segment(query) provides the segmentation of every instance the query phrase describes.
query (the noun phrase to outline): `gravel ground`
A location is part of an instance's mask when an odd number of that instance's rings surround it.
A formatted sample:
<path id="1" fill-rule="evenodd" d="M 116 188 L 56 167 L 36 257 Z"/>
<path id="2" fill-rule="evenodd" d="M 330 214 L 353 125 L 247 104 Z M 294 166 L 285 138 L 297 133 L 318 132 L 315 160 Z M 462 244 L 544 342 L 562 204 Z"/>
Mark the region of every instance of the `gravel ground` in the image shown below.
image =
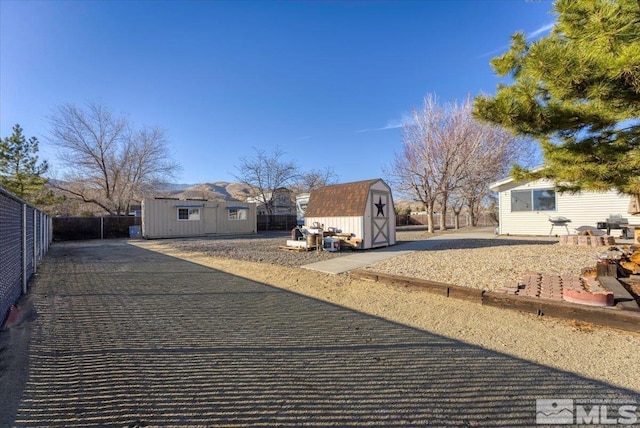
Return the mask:
<path id="1" fill-rule="evenodd" d="M 543 274 L 563 274 L 578 275 L 586 268 L 595 267 L 596 254 L 603 249 L 575 246 L 564 246 L 549 241 L 499 239 L 495 240 L 470 240 L 450 241 L 432 250 L 415 252 L 407 256 L 386 260 L 366 267 L 368 270 L 442 282 L 486 290 L 494 290 L 518 280 L 524 271 L 533 271 Z"/>
<path id="2" fill-rule="evenodd" d="M 374 264 L 366 268 L 375 271 L 443 282 L 482 289 L 493 290 L 518 279 L 524 271 L 530 270 L 546 274 L 570 274 L 579 275 L 584 267 L 593 267 L 598 249 L 590 247 L 562 246 L 553 241 L 534 239 L 515 239 L 502 238 L 487 240 L 470 240 L 450 241 L 430 251 L 419 251 L 404 257 L 398 257 Z M 237 237 L 195 238 L 162 240 L 161 244 L 183 251 L 203 254 L 207 256 L 263 263 L 288 267 L 297 267 L 307 264 L 352 254 L 351 250 L 336 252 L 318 251 L 298 252 L 278 249 L 291 235 L 287 232 L 263 232 L 256 235 Z M 435 236 L 427 234 L 423 228 L 400 228 L 397 232 L 398 243 L 429 238 Z"/>
<path id="3" fill-rule="evenodd" d="M 315 251 L 299 252 L 279 249 L 278 247 L 285 245 L 290 236 L 290 232 L 262 232 L 255 235 L 236 237 L 193 238 L 161 240 L 162 245 L 188 252 L 201 253 L 207 256 L 257 262 L 289 267 L 296 267 L 315 262 L 352 254 L 351 251 L 332 252 L 324 251 Z"/>

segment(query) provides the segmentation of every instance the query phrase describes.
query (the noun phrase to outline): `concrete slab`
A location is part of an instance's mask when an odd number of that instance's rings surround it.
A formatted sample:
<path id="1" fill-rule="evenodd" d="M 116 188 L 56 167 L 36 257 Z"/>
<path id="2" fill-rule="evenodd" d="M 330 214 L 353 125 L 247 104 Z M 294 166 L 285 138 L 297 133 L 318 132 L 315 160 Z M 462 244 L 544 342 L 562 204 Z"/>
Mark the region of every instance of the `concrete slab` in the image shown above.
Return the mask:
<path id="1" fill-rule="evenodd" d="M 484 231 L 472 231 L 470 232 L 461 232 L 442 235 L 428 239 L 405 242 L 394 246 L 377 249 L 365 250 L 351 255 L 313 263 L 301 266 L 303 268 L 333 274 L 339 274 L 364 267 L 384 260 L 409 254 L 416 251 L 428 250 L 440 245 L 447 241 L 466 239 L 501 239 L 492 233 Z"/>

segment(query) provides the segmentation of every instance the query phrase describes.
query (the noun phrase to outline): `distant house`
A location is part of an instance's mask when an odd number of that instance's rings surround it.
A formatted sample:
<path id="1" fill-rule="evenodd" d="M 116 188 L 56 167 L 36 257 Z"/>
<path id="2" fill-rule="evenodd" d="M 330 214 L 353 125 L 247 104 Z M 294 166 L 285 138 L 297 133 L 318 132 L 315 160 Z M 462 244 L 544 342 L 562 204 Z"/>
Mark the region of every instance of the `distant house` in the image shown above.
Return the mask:
<path id="1" fill-rule="evenodd" d="M 392 192 L 388 185 L 381 179 L 368 180 L 327 186 L 311 192 L 305 214 L 304 221 L 305 226 L 323 225 L 325 230 L 332 227 L 340 230 L 344 233 L 351 233 L 357 238 L 362 238 L 362 249 L 390 246 L 396 244 L 395 213 Z"/>
<path id="2" fill-rule="evenodd" d="M 214 235 L 253 234 L 257 231 L 256 205 L 251 203 L 243 203 L 235 201 L 214 201 L 165 198 L 147 198 L 142 201 L 142 237 L 147 239 L 158 238 L 185 237 Z"/>
<path id="3" fill-rule="evenodd" d="M 288 189 L 284 188 L 280 188 L 273 192 L 266 192 L 264 198 L 260 195 L 249 197 L 247 198 L 247 202 L 256 204 L 258 215 L 264 215 L 268 214 L 267 208 L 265 200 L 268 201 L 272 199 L 273 209 L 273 215 L 285 215 L 296 214 L 296 207 L 294 202 L 292 199 L 292 192 Z"/>
<path id="4" fill-rule="evenodd" d="M 575 229 L 581 226 L 588 226 L 597 227 L 597 222 L 605 222 L 608 218 L 618 216 L 629 219 L 629 223 L 640 224 L 640 218 L 636 220 L 627 213 L 631 197 L 627 195 L 621 195 L 614 191 L 602 192 L 590 192 L 586 191 L 575 194 L 567 192 L 561 194 L 555 191 L 553 182 L 545 179 L 529 182 L 516 182 L 511 177 L 491 184 L 490 189 L 498 193 L 499 207 L 499 220 L 498 233 L 504 235 L 549 235 L 553 225 L 550 220 L 561 216 L 572 221 L 567 224 L 567 228 L 555 226 L 552 234 L 567 234 L 567 229 L 571 234 L 576 233 Z"/>

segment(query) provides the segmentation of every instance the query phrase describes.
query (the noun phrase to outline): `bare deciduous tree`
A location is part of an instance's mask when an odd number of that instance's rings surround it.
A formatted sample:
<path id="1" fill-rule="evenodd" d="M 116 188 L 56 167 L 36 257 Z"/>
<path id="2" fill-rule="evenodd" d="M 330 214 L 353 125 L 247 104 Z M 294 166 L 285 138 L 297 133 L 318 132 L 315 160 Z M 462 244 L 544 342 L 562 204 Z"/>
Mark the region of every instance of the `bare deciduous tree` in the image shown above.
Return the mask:
<path id="1" fill-rule="evenodd" d="M 437 205 L 441 212 L 440 221 L 441 231 L 446 227 L 446 216 L 449 205 L 453 204 L 455 214 L 460 215 L 462 204 L 458 199 L 463 198 L 473 213 L 489 191 L 489 183 L 501 177 L 516 158 L 521 156 L 525 143 L 516 139 L 503 129 L 477 122 L 473 119 L 470 99 L 463 104 L 451 103 L 441 106 L 433 95 L 426 96 L 421 110 L 413 109 L 412 121 L 404 125 L 402 131 L 402 151 L 396 155 L 387 175 L 396 188 L 411 195 L 424 204 L 428 215 L 428 230 L 433 233 L 434 227 L 433 212 Z"/>
<path id="2" fill-rule="evenodd" d="M 472 226 L 476 226 L 481 207 L 486 203 L 491 194 L 489 187 L 490 183 L 506 176 L 511 166 L 517 162 L 529 165 L 535 162 L 536 157 L 534 146 L 530 140 L 513 136 L 510 132 L 503 128 L 480 122 L 472 118 L 471 105 L 467 104 L 465 108 L 465 114 L 470 140 L 466 147 L 466 151 L 470 154 L 465 161 L 465 173 L 460 183 L 458 194 L 463 200 L 469 211 Z"/>
<path id="3" fill-rule="evenodd" d="M 403 138 L 402 151 L 396 154 L 390 168 L 386 173 L 391 184 L 403 193 L 411 195 L 418 201 L 423 204 L 427 213 L 427 223 L 430 234 L 434 231 L 434 222 L 433 213 L 438 193 L 434 166 L 431 159 L 424 155 L 430 151 L 426 148 L 430 142 L 426 135 L 426 130 L 416 124 L 416 126 L 403 126 L 402 133 Z M 414 110 L 414 120 L 417 114 Z"/>
<path id="4" fill-rule="evenodd" d="M 296 165 L 293 161 L 284 159 L 286 153 L 278 148 L 269 153 L 262 149 L 254 148 L 255 156 L 245 156 L 240 159 L 240 164 L 237 166 L 238 174 L 234 175 L 236 179 L 250 187 L 252 192 L 252 196 L 264 203 L 267 214 L 274 215 L 274 202 L 277 195 L 277 190 L 285 188 L 293 183 L 298 177 L 298 169 Z"/>
<path id="5" fill-rule="evenodd" d="M 322 170 L 313 170 L 300 174 L 299 177 L 293 186 L 295 194 L 305 193 L 309 193 L 319 188 L 337 183 L 338 177 L 332 167 L 327 167 Z"/>
<path id="6" fill-rule="evenodd" d="M 106 106 L 90 103 L 84 109 L 68 104 L 57 107 L 49 118 L 50 126 L 50 137 L 60 150 L 59 158 L 66 171 L 62 181 L 56 181 L 55 187 L 63 191 L 68 197 L 97 205 L 111 215 L 127 213 L 131 202 L 139 200 L 154 191 L 159 184 L 174 176 L 181 167 L 172 160 L 164 129 L 145 127 L 134 129 L 126 117 L 114 115 Z"/>
<path id="7" fill-rule="evenodd" d="M 430 233 L 434 231 L 434 209 L 439 199 L 443 211 L 440 222 L 444 222 L 446 211 L 446 200 L 456 183 L 455 171 L 459 166 L 456 162 L 457 146 L 449 144 L 455 137 L 455 118 L 451 113 L 455 113 L 455 109 L 451 109 L 440 106 L 434 96 L 426 96 L 421 110 L 413 109 L 412 114 L 412 120 L 404 125 L 402 129 L 402 151 L 395 155 L 391 168 L 387 173 L 395 187 L 406 193 L 411 194 L 424 205 L 427 212 L 427 226 Z M 444 197 L 445 203 L 441 204 Z"/>

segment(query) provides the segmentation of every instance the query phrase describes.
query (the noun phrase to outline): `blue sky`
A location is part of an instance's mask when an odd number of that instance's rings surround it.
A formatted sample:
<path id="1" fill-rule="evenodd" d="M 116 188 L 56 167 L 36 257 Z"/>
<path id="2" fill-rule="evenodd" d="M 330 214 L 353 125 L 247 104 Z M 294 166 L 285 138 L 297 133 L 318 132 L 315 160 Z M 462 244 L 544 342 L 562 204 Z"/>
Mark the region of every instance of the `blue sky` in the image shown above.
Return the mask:
<path id="1" fill-rule="evenodd" d="M 28 1 L 0 0 L 0 136 L 9 137 L 13 124 L 20 123 L 27 137 L 36 136 L 41 141 L 40 156 L 48 160 L 59 175 L 55 146 L 48 141 L 48 116 L 57 105 L 95 101 L 110 107 L 115 112 L 128 114 L 133 124 L 165 127 L 174 155 L 184 169 L 175 181 L 185 183 L 234 181 L 240 157 L 254 155 L 253 148 L 280 149 L 304 171 L 331 166 L 342 182 L 382 177 L 382 169 L 401 148 L 400 122 L 429 94 L 435 94 L 441 102 L 460 101 L 483 92 L 493 94 L 499 81 L 488 61 L 507 49 L 511 34 L 520 30 L 531 36 L 546 35 L 554 21 L 550 0 L 294 1 Z"/>

